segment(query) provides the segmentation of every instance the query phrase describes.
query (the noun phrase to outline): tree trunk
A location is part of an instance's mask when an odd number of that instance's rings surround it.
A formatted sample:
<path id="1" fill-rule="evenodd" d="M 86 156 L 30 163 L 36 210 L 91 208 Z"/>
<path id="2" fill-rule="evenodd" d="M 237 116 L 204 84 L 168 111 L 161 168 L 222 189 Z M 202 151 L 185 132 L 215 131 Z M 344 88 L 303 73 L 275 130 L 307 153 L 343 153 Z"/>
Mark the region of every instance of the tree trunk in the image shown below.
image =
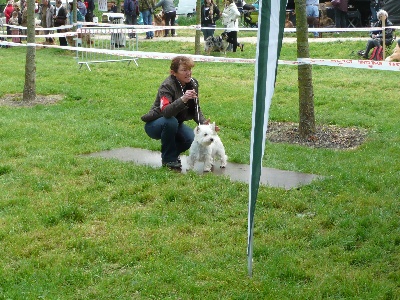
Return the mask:
<path id="1" fill-rule="evenodd" d="M 299 99 L 299 131 L 300 137 L 304 139 L 309 137 L 315 133 L 314 99 L 312 79 L 312 65 L 308 64 L 298 65 L 298 77 Z M 306 13 L 306 5 L 304 0 L 295 0 L 296 19 L 297 53 L 298 58 L 309 58 L 308 28 Z"/>
<path id="2" fill-rule="evenodd" d="M 73 0 L 73 6 L 72 4 L 73 9 L 72 7 L 74 13 L 73 14 L 73 22 L 75 25 L 77 22 L 77 0 Z M 73 31 L 76 31 L 76 25 L 73 27 Z M 120 8 L 120 5 L 119 6 Z"/>
<path id="3" fill-rule="evenodd" d="M 26 53 L 25 74 L 25 81 L 23 95 L 23 101 L 34 101 L 36 97 L 36 64 L 35 59 L 36 55 L 35 38 L 35 0 L 27 0 L 27 44 L 28 44 Z"/>
<path id="4" fill-rule="evenodd" d="M 198 27 L 196 30 L 195 37 L 195 55 L 200 55 L 201 53 L 200 38 L 201 40 L 201 31 Z M 198 0 L 196 2 L 196 24 L 201 24 L 201 2 L 202 1 Z"/>

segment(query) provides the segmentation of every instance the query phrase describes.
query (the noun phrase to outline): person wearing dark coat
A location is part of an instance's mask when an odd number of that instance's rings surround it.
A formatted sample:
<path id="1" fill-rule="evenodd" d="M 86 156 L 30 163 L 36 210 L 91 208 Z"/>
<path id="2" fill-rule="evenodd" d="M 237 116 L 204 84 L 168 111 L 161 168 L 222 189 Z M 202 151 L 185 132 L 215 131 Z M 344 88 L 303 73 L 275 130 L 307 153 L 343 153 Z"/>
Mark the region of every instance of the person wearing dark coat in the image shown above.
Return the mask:
<path id="1" fill-rule="evenodd" d="M 192 69 L 194 65 L 192 58 L 184 56 L 177 56 L 171 60 L 170 74 L 163 82 L 160 86 L 155 100 L 149 112 L 141 117 L 142 121 L 146 122 L 145 127 L 145 131 L 151 139 L 161 140 L 161 151 L 162 165 L 171 169 L 177 169 L 181 168 L 180 154 L 189 149 L 194 139 L 194 130 L 184 122 L 193 120 L 196 124 L 209 124 L 210 120 L 206 120 L 200 108 L 198 95 L 199 89 L 198 81 L 192 77 Z"/>
<path id="2" fill-rule="evenodd" d="M 371 39 L 368 40 L 367 43 L 365 51 L 359 51 L 358 54 L 364 58 L 367 59 L 369 58 L 369 51 L 375 47 L 378 47 L 383 45 L 383 34 L 382 30 L 376 30 L 371 32 Z M 388 27 L 393 26 L 392 22 L 388 20 L 388 13 L 384 10 L 379 10 L 377 13 L 378 22 L 377 22 L 372 26 L 375 27 L 382 27 L 383 23 L 382 24 L 384 18 L 385 20 L 385 27 Z M 390 28 L 385 28 L 385 45 L 390 45 L 393 41 L 393 33 L 394 29 Z"/>
<path id="3" fill-rule="evenodd" d="M 382 0 L 371 0 L 370 4 L 371 18 L 371 23 L 373 24 L 377 22 L 378 22 L 377 13 L 384 5 L 384 1 Z"/>
<path id="4" fill-rule="evenodd" d="M 54 27 L 59 27 L 65 25 L 66 25 L 67 13 L 66 9 L 65 8 L 62 4 L 62 2 L 61 0 L 57 0 L 56 2 L 56 6 L 54 18 Z M 68 44 L 65 36 L 63 37 L 59 37 L 60 46 L 67 46 Z M 58 33 L 65 32 L 65 29 L 58 29 L 57 31 Z"/>
<path id="5" fill-rule="evenodd" d="M 334 7 L 335 21 L 336 28 L 346 28 L 348 24 L 347 25 L 348 17 L 347 19 L 348 5 L 348 0 L 341 0 L 338 6 Z"/>
<path id="6" fill-rule="evenodd" d="M 88 22 L 93 22 L 94 11 L 95 7 L 94 0 L 85 0 L 85 4 L 87 8 L 87 12 L 85 16 L 85 21 Z"/>
<path id="7" fill-rule="evenodd" d="M 128 25 L 137 25 L 137 19 L 139 15 L 140 11 L 139 10 L 139 5 L 138 0 L 124 0 L 124 7 L 125 23 Z M 128 33 L 129 38 L 136 38 L 136 33 L 132 32 Z"/>
<path id="8" fill-rule="evenodd" d="M 216 24 L 215 23 L 220 17 L 220 12 L 218 6 L 214 4 L 213 0 L 205 0 L 203 5 L 201 7 L 201 26 L 202 28 L 201 30 L 204 36 L 204 40 L 206 40 L 209 36 L 213 36 L 215 31 Z M 203 28 L 203 27 L 209 27 L 204 29 Z"/>
<path id="9" fill-rule="evenodd" d="M 117 11 L 118 7 L 116 5 L 114 1 L 112 2 L 111 3 L 110 11 L 108 12 L 117 13 Z"/>

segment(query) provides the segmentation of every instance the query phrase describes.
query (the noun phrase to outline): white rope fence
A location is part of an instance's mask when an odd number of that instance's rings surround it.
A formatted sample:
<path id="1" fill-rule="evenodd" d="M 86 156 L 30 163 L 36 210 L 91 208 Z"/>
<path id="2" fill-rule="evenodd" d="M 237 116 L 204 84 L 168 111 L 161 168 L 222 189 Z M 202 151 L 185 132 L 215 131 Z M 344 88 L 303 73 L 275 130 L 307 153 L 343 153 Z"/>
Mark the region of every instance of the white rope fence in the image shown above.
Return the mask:
<path id="1" fill-rule="evenodd" d="M 45 47 L 76 51 L 77 55 L 76 57 L 80 66 L 85 65 L 90 70 L 89 64 L 94 63 L 124 61 L 134 61 L 137 66 L 137 58 L 164 59 L 171 59 L 180 54 L 172 53 L 146 52 L 139 51 L 139 46 L 138 35 L 150 31 L 169 29 L 173 28 L 177 30 L 187 29 L 192 30 L 200 30 L 203 28 L 199 25 L 187 26 L 166 26 L 134 25 L 99 23 L 78 23 L 76 32 L 69 31 L 62 33 L 55 32 L 58 29 L 70 30 L 73 25 L 49 28 L 36 28 L 39 33 L 36 38 L 50 38 L 66 37 L 69 42 L 69 46 L 45 45 Z M 278 63 L 285 65 L 298 65 L 305 64 L 340 67 L 394 71 L 400 71 L 400 62 L 375 61 L 359 59 L 354 60 L 350 59 L 324 59 L 300 58 L 295 61 L 279 60 Z M 256 59 L 231 58 L 200 55 L 195 55 L 185 54 L 191 57 L 196 61 L 209 62 L 237 63 L 254 64 Z M 373 29 L 370 27 L 363 28 L 309 28 L 313 32 L 333 32 L 364 31 L 369 32 Z M 43 47 L 43 44 L 37 43 L 30 45 L 22 43 L 15 43 L 2 40 L 0 45 L 5 46 L 32 46 Z M 285 28 L 285 33 L 295 33 L 297 28 Z M 240 28 L 240 31 L 257 31 L 257 28 Z M 0 38 L 11 38 L 15 35 L 5 35 L 3 30 Z M 5 25 L 23 30 L 27 27 Z M 48 34 L 40 34 L 44 31 L 54 31 L 54 33 Z M 135 34 L 137 38 L 127 39 L 127 36 Z M 385 27 L 387 28 L 400 29 L 400 26 Z M 226 28 L 212 28 L 223 32 Z M 379 30 L 383 28 L 374 27 L 373 30 Z M 19 37 L 26 38 L 26 35 L 18 35 Z"/>

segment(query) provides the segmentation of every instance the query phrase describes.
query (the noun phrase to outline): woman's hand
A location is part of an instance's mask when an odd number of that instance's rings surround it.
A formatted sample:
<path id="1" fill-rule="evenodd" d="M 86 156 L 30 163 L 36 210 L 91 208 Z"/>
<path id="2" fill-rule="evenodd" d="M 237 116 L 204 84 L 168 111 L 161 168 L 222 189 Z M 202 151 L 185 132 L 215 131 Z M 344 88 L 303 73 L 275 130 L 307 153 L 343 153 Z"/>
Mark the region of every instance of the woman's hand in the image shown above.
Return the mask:
<path id="1" fill-rule="evenodd" d="M 191 99 L 197 98 L 197 94 L 195 90 L 194 89 L 192 90 L 187 90 L 181 98 L 184 103 L 185 103 L 189 102 L 187 101 Z"/>

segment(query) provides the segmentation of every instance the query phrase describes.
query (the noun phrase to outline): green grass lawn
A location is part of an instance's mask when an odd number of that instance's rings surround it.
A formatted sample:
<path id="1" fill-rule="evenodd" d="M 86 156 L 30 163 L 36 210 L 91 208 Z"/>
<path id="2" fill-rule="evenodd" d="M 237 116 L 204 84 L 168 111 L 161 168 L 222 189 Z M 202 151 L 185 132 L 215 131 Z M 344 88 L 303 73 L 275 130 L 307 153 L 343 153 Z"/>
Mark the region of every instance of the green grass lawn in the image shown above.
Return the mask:
<path id="1" fill-rule="evenodd" d="M 78 66 L 71 53 L 40 48 L 37 52 L 37 94 L 62 94 L 65 99 L 54 105 L 27 107 L 0 107 L 0 299 L 400 299 L 400 186 L 400 113 L 398 72 L 314 66 L 313 70 L 316 123 L 346 127 L 355 126 L 368 129 L 368 140 L 357 149 L 339 151 L 267 142 L 263 164 L 267 167 L 324 175 L 325 179 L 297 189 L 285 190 L 262 186 L 259 192 L 255 218 L 253 278 L 248 278 L 246 257 L 248 186 L 219 176 L 184 174 L 112 160 L 85 157 L 81 154 L 123 147 L 136 147 L 158 151 L 161 145 L 145 135 L 140 117 L 150 108 L 160 83 L 169 73 L 169 60 L 138 59 L 139 67 L 122 63 L 94 64 L 91 72 Z M 220 134 L 231 162 L 249 164 L 254 65 L 197 62 L 193 76 L 200 81 L 200 97 L 203 113 L 221 127 Z M 298 122 L 297 68 L 280 64 L 269 120 Z M 25 48 L 0 49 L 0 95 L 23 92 Z M 355 58 L 354 52 L 364 47 L 364 42 L 311 43 L 310 56 L 318 58 Z M 193 45 L 189 43 L 142 41 L 139 50 L 193 54 Z M 296 60 L 296 45 L 284 44 L 281 59 Z M 227 53 L 231 57 L 255 58 L 255 45 L 246 45 L 245 52 Z"/>

